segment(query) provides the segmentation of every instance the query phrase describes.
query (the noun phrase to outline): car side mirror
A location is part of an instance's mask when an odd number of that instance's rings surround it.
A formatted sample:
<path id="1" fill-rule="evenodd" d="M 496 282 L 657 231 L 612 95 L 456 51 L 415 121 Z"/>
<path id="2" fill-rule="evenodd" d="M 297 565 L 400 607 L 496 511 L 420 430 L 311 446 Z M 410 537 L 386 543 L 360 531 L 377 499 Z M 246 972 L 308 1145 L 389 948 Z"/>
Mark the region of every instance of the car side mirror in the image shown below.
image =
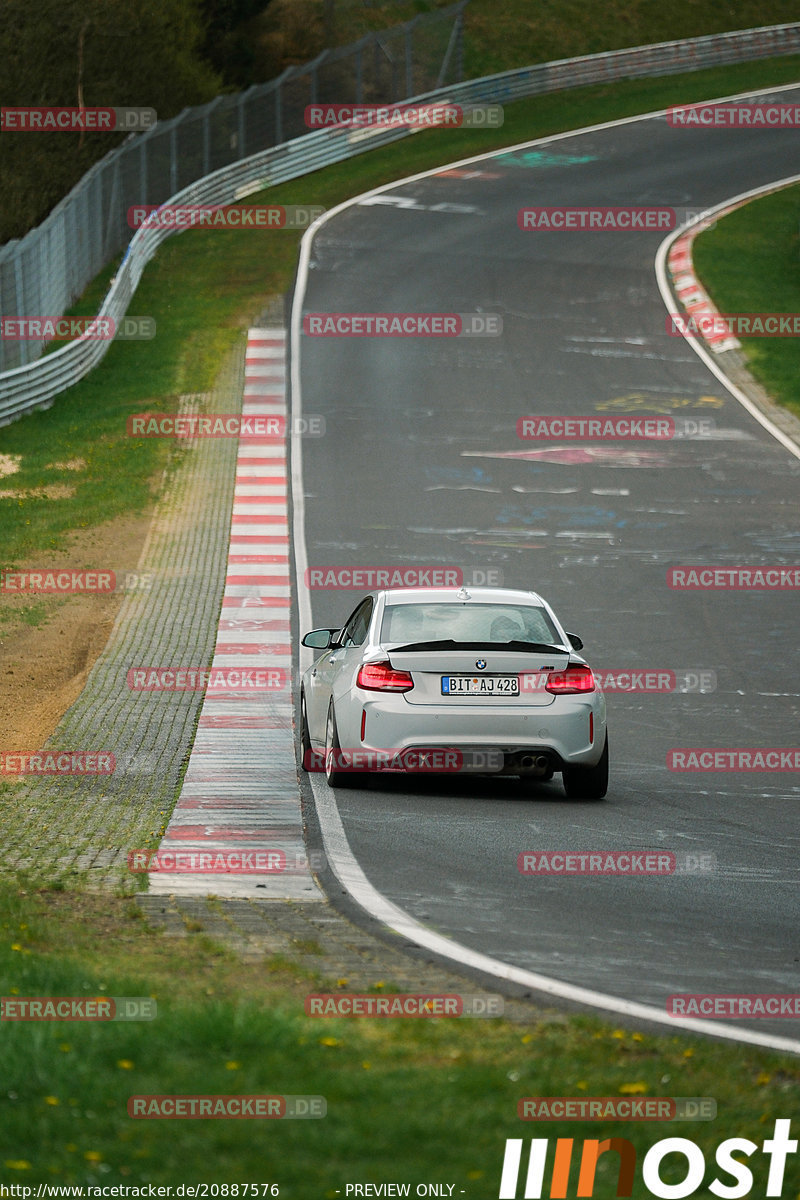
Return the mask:
<path id="1" fill-rule="evenodd" d="M 318 629 L 308 632 L 302 639 L 302 645 L 316 649 L 324 650 L 330 647 L 333 641 L 333 635 L 337 634 L 339 630 L 333 629 Z"/>
<path id="2" fill-rule="evenodd" d="M 567 632 L 567 637 L 573 649 L 579 652 L 583 649 L 584 645 L 583 641 L 579 635 Z"/>

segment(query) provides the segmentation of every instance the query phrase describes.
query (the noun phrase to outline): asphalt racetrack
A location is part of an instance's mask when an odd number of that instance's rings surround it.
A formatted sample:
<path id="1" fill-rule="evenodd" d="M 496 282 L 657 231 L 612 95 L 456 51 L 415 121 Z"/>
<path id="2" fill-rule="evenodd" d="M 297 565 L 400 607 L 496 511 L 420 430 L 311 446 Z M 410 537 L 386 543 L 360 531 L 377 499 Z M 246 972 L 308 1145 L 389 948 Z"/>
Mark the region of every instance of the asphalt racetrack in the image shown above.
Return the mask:
<path id="1" fill-rule="evenodd" d="M 585 642 L 585 657 L 598 669 L 676 669 L 690 691 L 608 695 L 612 782 L 604 803 L 566 801 L 559 777 L 527 793 L 513 780 L 379 778 L 371 788 L 334 794 L 349 845 L 372 886 L 423 925 L 506 963 L 662 1010 L 673 993 L 800 993 L 798 775 L 791 772 L 675 772 L 666 766 L 670 748 L 798 746 L 797 592 L 689 591 L 669 588 L 666 571 L 682 564 L 767 566 L 800 562 L 797 504 L 800 461 L 747 413 L 681 337 L 669 337 L 653 265 L 664 231 L 521 231 L 516 214 L 529 206 L 671 206 L 681 215 L 800 171 L 798 130 L 677 130 L 657 115 L 535 144 L 393 187 L 349 205 L 317 230 L 294 297 L 304 313 L 482 313 L 502 316 L 502 337 L 310 337 L 295 342 L 295 411 L 325 416 L 326 436 L 302 439 L 303 528 L 307 566 L 458 566 L 467 578 L 538 590 Z M 533 414 L 584 416 L 663 414 L 704 420 L 705 435 L 657 441 L 522 441 L 515 432 L 518 418 Z M 523 876 L 516 867 L 519 851 L 631 850 L 674 851 L 683 870 L 661 878 Z M 309 594 L 314 626 L 341 625 L 361 593 L 318 589 Z M 732 1023 L 791 1039 L 800 1036 L 798 1019 L 750 1019 Z"/>

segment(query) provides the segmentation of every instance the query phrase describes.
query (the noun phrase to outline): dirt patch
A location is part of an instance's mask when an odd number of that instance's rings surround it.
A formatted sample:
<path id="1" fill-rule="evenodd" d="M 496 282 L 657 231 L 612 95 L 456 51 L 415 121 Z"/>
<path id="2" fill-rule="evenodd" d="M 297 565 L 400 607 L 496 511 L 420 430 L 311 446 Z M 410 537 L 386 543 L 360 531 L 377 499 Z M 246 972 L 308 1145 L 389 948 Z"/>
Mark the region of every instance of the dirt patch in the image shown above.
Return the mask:
<path id="1" fill-rule="evenodd" d="M 56 728 L 62 716 L 83 690 L 89 673 L 106 644 L 124 596 L 125 574 L 135 572 L 152 518 L 152 512 L 143 515 L 122 517 L 97 528 L 72 535 L 68 549 L 46 554 L 48 569 L 81 569 L 113 563 L 118 590 L 110 595 L 83 594 L 65 597 L 40 594 L 0 595 L 0 750 L 30 752 L 40 749 Z M 19 565 L 18 570 L 43 569 L 44 554 L 29 563 Z"/>
<path id="2" fill-rule="evenodd" d="M 19 469 L 21 461 L 21 456 L 17 455 L 10 455 L 0 454 L 0 476 L 10 475 L 16 473 Z"/>
<path id="3" fill-rule="evenodd" d="M 71 470 L 83 470 L 87 467 L 85 460 L 81 458 L 75 458 L 62 462 L 56 462 L 47 464 L 46 469 Z"/>
<path id="4" fill-rule="evenodd" d="M 75 493 L 75 486 L 60 483 L 58 484 L 45 485 L 42 487 L 26 491 L 14 490 L 0 490 L 0 499 L 10 498 L 19 499 L 43 498 L 56 499 L 71 498 Z"/>

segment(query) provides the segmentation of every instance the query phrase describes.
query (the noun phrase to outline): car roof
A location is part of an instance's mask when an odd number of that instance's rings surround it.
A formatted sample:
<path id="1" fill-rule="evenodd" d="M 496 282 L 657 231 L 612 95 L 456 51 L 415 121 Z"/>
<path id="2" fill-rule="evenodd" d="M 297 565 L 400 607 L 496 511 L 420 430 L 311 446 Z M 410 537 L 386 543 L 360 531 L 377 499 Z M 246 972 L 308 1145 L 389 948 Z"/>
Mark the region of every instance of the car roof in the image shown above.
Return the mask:
<path id="1" fill-rule="evenodd" d="M 383 597 L 386 604 L 397 605 L 417 603 L 454 603 L 473 601 L 477 603 L 522 604 L 532 606 L 542 606 L 545 602 L 536 592 L 492 587 L 426 587 L 422 588 L 388 589 L 375 594 Z"/>

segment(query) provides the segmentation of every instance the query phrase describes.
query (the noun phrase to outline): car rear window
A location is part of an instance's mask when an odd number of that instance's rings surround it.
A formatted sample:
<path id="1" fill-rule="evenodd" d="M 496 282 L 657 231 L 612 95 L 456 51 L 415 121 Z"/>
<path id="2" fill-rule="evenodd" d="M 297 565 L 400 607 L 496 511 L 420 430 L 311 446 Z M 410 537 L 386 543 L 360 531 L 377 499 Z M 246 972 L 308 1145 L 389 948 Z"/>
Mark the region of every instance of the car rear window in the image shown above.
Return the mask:
<path id="1" fill-rule="evenodd" d="M 386 606 L 381 631 L 381 643 L 402 644 L 449 639 L 459 642 L 488 642 L 500 644 L 511 641 L 560 643 L 561 639 L 546 611 L 540 607 L 508 604 L 417 603 Z"/>

